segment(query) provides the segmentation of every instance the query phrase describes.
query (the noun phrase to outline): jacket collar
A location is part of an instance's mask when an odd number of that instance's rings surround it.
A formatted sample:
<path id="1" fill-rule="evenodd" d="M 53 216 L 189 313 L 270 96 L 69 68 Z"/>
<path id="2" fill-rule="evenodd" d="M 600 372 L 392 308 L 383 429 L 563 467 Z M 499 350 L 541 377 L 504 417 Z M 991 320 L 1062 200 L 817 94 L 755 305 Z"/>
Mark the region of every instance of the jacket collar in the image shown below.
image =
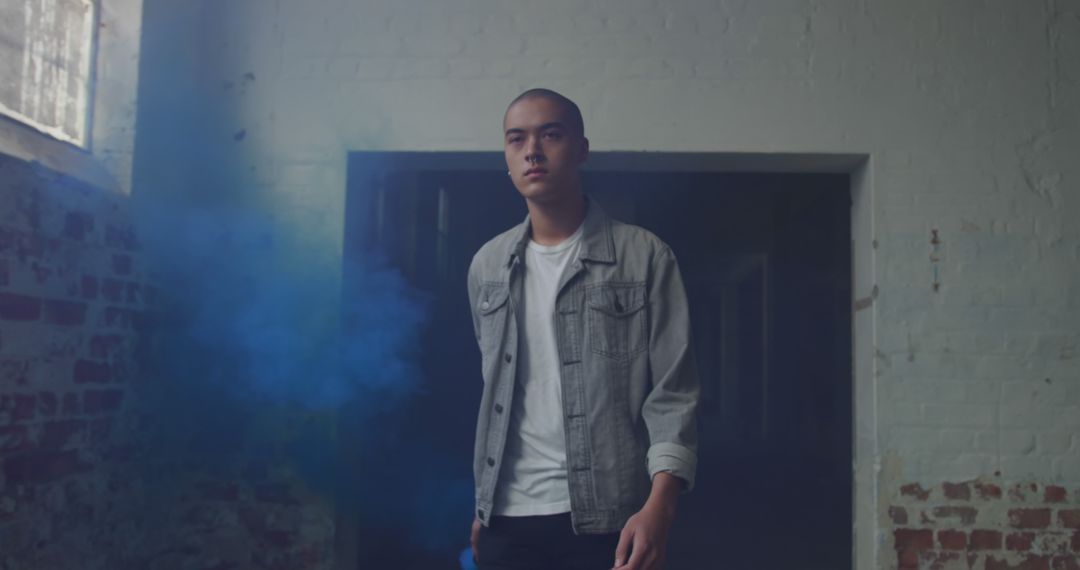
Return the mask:
<path id="1" fill-rule="evenodd" d="M 586 195 L 586 213 L 579 254 L 579 259 L 605 263 L 615 263 L 615 251 L 611 228 L 610 218 L 606 215 L 597 203 Z M 531 231 L 531 223 L 528 214 L 524 221 L 514 228 L 506 255 L 507 265 L 511 265 L 516 258 L 523 258 L 525 250 Z"/>

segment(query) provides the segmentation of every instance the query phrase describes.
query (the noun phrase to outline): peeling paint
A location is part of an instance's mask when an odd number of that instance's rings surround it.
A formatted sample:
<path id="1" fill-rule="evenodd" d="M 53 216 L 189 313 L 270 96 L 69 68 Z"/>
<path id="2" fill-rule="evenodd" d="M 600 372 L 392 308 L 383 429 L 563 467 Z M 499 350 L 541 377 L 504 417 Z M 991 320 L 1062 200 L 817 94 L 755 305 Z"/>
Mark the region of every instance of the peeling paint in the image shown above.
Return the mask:
<path id="1" fill-rule="evenodd" d="M 872 290 L 869 296 L 856 300 L 854 304 L 854 311 L 857 312 L 870 307 L 878 295 L 879 290 L 877 285 L 875 285 Z"/>

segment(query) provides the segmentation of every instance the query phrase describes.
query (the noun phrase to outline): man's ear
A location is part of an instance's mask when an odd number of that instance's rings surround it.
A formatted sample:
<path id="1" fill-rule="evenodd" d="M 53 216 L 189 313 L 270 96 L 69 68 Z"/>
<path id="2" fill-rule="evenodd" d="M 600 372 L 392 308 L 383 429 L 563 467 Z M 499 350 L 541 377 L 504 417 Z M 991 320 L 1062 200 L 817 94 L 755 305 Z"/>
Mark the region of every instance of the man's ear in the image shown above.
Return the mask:
<path id="1" fill-rule="evenodd" d="M 579 164 L 583 163 L 587 160 L 589 152 L 589 141 L 586 137 L 582 137 L 581 141 L 581 147 L 579 153 Z"/>

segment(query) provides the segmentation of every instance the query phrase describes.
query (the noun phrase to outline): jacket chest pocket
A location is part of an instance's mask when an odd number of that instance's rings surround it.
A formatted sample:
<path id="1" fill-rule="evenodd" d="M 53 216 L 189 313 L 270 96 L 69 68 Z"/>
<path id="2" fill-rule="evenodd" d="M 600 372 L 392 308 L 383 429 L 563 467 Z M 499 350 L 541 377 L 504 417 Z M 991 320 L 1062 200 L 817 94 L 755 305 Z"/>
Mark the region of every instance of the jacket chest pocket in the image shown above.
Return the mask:
<path id="1" fill-rule="evenodd" d="M 493 351 L 499 350 L 499 342 L 505 331 L 508 312 L 508 298 L 509 288 L 506 283 L 485 283 L 481 288 L 476 304 L 480 325 L 480 346 L 482 354 L 486 359 Z"/>
<path id="2" fill-rule="evenodd" d="M 611 358 L 619 360 L 627 359 L 647 349 L 647 320 L 645 283 L 601 283 L 586 287 L 587 336 L 593 352 Z"/>

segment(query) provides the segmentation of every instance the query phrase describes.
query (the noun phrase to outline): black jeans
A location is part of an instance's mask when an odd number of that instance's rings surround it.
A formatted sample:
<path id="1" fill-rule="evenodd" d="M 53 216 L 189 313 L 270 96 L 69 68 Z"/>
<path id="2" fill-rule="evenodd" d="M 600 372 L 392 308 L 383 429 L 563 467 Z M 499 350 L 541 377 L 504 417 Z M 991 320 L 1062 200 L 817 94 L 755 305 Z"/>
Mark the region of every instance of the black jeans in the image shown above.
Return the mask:
<path id="1" fill-rule="evenodd" d="M 569 513 L 555 515 L 518 517 L 492 516 L 488 526 L 481 526 L 477 546 L 479 570 L 610 570 L 613 566 L 619 533 L 596 535 L 577 535 L 573 532 Z"/>

